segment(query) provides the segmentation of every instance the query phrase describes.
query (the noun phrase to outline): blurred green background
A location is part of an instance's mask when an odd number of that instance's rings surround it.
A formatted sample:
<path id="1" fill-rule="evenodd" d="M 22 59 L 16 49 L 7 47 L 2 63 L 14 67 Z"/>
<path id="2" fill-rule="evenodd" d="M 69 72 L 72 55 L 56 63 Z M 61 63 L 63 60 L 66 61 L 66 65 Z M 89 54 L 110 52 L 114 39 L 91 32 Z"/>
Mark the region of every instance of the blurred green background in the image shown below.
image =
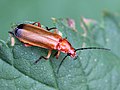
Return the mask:
<path id="1" fill-rule="evenodd" d="M 71 18 L 75 19 L 76 23 L 77 29 L 79 29 L 80 17 L 83 16 L 87 18 L 92 18 L 100 21 L 101 17 L 101 14 L 103 10 L 106 10 L 112 12 L 120 12 L 120 0 L 0 0 L 0 39 L 7 40 L 8 35 L 8 31 L 11 30 L 11 25 L 14 23 L 20 23 L 26 21 L 40 21 L 41 23 L 42 24 L 49 27 L 52 27 L 52 24 L 51 17 L 60 18 Z"/>

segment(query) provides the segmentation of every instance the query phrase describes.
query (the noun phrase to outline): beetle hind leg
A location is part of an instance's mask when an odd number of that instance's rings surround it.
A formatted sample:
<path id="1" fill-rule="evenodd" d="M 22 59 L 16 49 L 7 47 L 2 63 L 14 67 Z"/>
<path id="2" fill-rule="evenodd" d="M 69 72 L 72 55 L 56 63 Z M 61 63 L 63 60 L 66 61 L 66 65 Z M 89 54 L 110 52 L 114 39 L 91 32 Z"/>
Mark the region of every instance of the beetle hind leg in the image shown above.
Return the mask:
<path id="1" fill-rule="evenodd" d="M 37 24 L 38 27 L 42 27 L 41 26 L 40 22 L 35 22 L 31 24 L 33 25 Z"/>
<path id="2" fill-rule="evenodd" d="M 42 59 L 48 60 L 51 54 L 52 50 L 49 50 L 48 54 L 45 58 L 45 56 L 40 56 L 39 59 L 34 62 L 35 65 L 37 63 Z"/>
<path id="3" fill-rule="evenodd" d="M 55 27 L 50 28 L 46 27 L 46 30 L 50 31 L 51 30 L 55 31 L 52 33 L 59 34 L 61 37 L 62 35 L 63 34 L 59 31 L 57 31 L 59 30 Z"/>

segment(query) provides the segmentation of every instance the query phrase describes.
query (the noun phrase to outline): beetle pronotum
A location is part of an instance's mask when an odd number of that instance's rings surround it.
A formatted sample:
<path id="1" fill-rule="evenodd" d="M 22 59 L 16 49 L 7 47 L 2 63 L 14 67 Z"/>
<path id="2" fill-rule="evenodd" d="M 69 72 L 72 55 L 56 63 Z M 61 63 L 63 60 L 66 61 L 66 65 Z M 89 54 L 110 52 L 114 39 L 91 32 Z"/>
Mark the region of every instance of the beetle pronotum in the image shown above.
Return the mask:
<path id="1" fill-rule="evenodd" d="M 17 38 L 22 42 L 23 42 L 25 46 L 35 46 L 43 48 L 49 49 L 48 54 L 45 58 L 45 56 L 40 56 L 40 58 L 34 62 L 36 63 L 42 59 L 43 58 L 47 60 L 50 57 L 52 50 L 58 50 L 57 55 L 56 53 L 56 58 L 58 58 L 60 54 L 60 52 L 66 53 L 67 54 L 62 60 L 58 68 L 57 72 L 58 72 L 61 65 L 67 56 L 76 57 L 76 51 L 88 49 L 97 49 L 110 50 L 105 48 L 93 47 L 81 48 L 77 49 L 73 48 L 71 44 L 70 44 L 66 38 L 61 38 L 63 37 L 59 35 L 55 30 L 55 32 L 51 32 L 48 30 L 56 29 L 55 27 L 51 28 L 45 28 L 47 29 L 42 28 L 39 22 L 36 22 L 32 24 L 21 24 L 16 27 L 16 29 L 15 27 L 13 31 L 10 31 L 8 32 Z M 37 26 L 33 24 L 38 24 L 38 26 Z"/>

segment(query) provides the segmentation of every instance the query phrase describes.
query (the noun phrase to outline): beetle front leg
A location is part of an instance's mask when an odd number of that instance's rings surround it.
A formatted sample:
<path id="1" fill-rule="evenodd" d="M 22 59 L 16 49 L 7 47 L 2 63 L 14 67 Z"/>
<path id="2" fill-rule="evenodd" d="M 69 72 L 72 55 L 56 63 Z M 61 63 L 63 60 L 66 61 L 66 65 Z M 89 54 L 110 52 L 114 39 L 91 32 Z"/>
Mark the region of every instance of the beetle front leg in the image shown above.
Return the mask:
<path id="1" fill-rule="evenodd" d="M 38 63 L 42 58 L 46 60 L 48 60 L 52 52 L 52 50 L 49 50 L 48 55 L 46 57 L 42 56 L 40 56 L 40 58 L 34 62 L 34 64 Z"/>
<path id="2" fill-rule="evenodd" d="M 60 54 L 60 51 L 57 51 L 54 56 L 56 56 L 56 58 L 57 60 Z"/>
<path id="3" fill-rule="evenodd" d="M 59 50 L 56 56 L 56 58 L 57 60 L 60 54 L 60 51 Z"/>

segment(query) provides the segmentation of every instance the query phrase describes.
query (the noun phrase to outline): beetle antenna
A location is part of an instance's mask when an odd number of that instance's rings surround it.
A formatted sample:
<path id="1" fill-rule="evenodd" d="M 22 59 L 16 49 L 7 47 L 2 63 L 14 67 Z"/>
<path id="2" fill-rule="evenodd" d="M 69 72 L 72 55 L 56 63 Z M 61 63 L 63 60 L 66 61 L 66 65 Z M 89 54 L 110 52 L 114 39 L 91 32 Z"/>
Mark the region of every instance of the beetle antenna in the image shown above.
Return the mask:
<path id="1" fill-rule="evenodd" d="M 70 56 L 70 54 L 67 54 L 62 60 L 59 65 L 57 70 L 57 74 L 58 73 L 61 66 L 63 62 L 66 58 L 68 56 Z"/>
<path id="2" fill-rule="evenodd" d="M 81 50 L 79 51 L 83 50 L 92 49 L 96 49 L 107 50 L 111 50 L 106 48 L 93 47 L 88 47 L 86 48 L 81 48 L 75 49 L 75 52 Z M 59 65 L 58 70 L 57 68 L 57 73 L 58 73 L 60 68 L 62 64 L 68 55 L 69 56 L 70 56 L 69 52 L 62 60 Z"/>
<path id="3" fill-rule="evenodd" d="M 81 50 L 92 49 L 96 49 L 107 50 L 111 50 L 106 48 L 93 47 L 88 47 L 86 48 L 81 48 L 75 49 L 75 52 L 80 50 L 81 52 Z"/>

